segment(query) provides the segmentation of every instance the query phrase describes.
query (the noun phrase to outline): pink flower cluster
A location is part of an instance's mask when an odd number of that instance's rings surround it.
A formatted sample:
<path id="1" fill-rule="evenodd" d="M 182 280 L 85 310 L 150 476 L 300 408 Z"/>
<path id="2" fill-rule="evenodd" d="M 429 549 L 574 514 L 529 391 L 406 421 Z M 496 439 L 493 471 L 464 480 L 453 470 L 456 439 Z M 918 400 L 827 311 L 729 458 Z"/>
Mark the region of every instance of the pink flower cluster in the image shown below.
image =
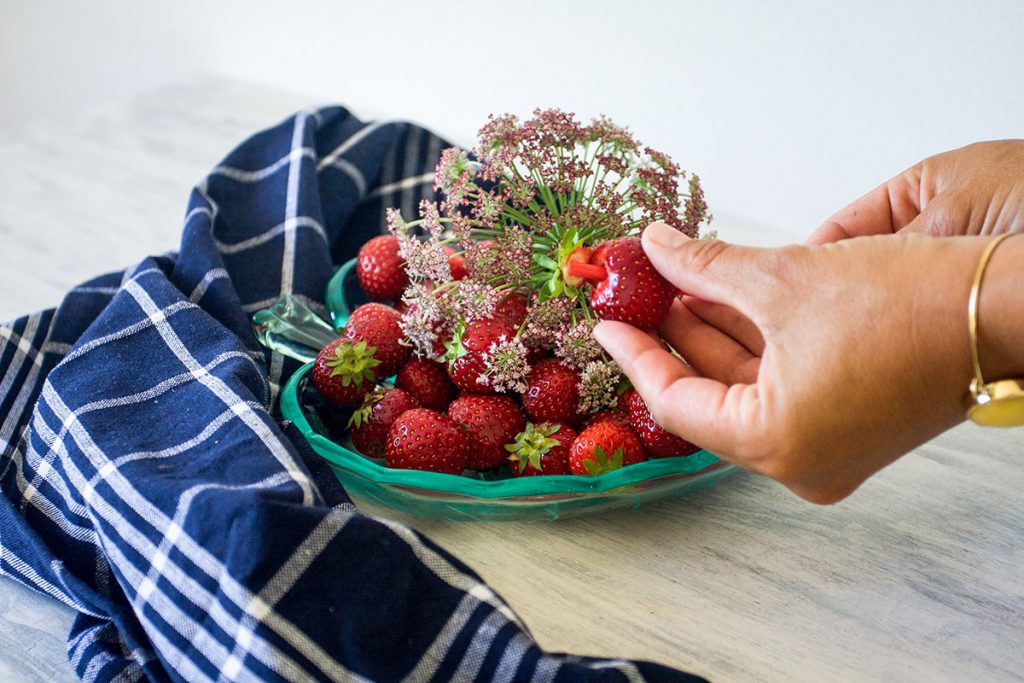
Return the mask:
<path id="1" fill-rule="evenodd" d="M 699 178 L 684 171 L 666 155 L 640 143 L 628 130 L 601 116 L 585 124 L 560 109 L 536 110 L 524 121 L 513 115 L 491 116 L 479 132 L 479 141 L 472 153 L 454 148 L 444 150 L 436 167 L 434 189 L 441 194 L 440 202 L 421 202 L 416 220 L 405 220 L 398 211 L 388 210 L 389 229 L 396 236 L 411 282 L 404 298 L 403 330 L 407 341 L 419 356 L 438 357 L 458 326 L 493 316 L 511 294 L 527 307 L 514 338 L 493 346 L 486 354 L 486 381 L 507 391 L 523 388 L 531 356 L 552 354 L 581 374 L 580 401 L 591 409 L 609 404 L 623 377 L 592 337 L 593 319 L 583 291 L 562 281 L 566 257 L 576 248 L 639 233 L 650 221 L 662 221 L 695 238 L 710 218 Z"/>

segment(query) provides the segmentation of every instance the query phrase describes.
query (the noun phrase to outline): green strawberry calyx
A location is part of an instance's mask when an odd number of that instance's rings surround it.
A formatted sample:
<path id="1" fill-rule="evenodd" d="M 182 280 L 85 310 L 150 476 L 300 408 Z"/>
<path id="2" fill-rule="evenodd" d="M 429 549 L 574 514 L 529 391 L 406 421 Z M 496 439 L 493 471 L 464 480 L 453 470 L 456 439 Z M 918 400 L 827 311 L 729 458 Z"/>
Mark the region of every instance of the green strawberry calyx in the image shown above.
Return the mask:
<path id="1" fill-rule="evenodd" d="M 463 338 L 467 328 L 464 322 L 460 321 L 455 325 L 454 333 L 452 339 L 443 343 L 446 350 L 444 357 L 450 365 L 460 357 L 466 355 L 468 352 L 463 342 Z"/>
<path id="2" fill-rule="evenodd" d="M 386 390 L 382 388 L 369 393 L 365 396 L 361 405 L 351 416 L 347 424 L 348 428 L 358 428 L 368 422 L 373 408 L 384 396 Z"/>
<path id="3" fill-rule="evenodd" d="M 595 446 L 592 460 L 591 458 L 584 461 L 584 465 L 589 476 L 595 476 L 622 468 L 623 448 L 617 448 L 609 458 L 604 449 L 599 446 Z"/>
<path id="4" fill-rule="evenodd" d="M 531 464 L 537 471 L 542 471 L 541 458 L 556 446 L 561 445 L 560 441 L 551 437 L 560 430 L 560 425 L 548 422 L 537 424 L 528 423 L 525 429 L 517 435 L 514 443 L 505 445 L 505 449 L 512 454 L 508 458 L 512 463 L 514 467 L 518 467 L 518 472 L 522 473 Z"/>
<path id="5" fill-rule="evenodd" d="M 347 340 L 335 347 L 333 354 L 325 359 L 325 365 L 330 369 L 330 377 L 340 377 L 341 385 L 346 387 L 352 384 L 359 386 L 365 381 L 375 382 L 377 373 L 374 368 L 382 363 L 372 355 L 376 352 L 376 347 L 369 346 L 365 340 L 354 342 Z"/>

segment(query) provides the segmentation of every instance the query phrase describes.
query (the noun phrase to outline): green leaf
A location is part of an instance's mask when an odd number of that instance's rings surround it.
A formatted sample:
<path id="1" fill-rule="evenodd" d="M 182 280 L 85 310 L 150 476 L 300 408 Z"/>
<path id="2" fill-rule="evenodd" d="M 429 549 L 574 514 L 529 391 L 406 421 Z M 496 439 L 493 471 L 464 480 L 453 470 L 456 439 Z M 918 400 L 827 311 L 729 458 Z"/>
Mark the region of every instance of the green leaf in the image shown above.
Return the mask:
<path id="1" fill-rule="evenodd" d="M 595 476 L 609 472 L 618 469 L 622 468 L 622 462 L 623 452 L 622 448 L 616 449 L 609 458 L 601 446 L 595 446 L 593 459 L 584 460 L 584 466 L 589 476 Z"/>
<path id="2" fill-rule="evenodd" d="M 542 266 L 548 269 L 555 270 L 559 270 L 559 266 L 558 262 L 545 255 L 538 259 L 538 263 Z"/>

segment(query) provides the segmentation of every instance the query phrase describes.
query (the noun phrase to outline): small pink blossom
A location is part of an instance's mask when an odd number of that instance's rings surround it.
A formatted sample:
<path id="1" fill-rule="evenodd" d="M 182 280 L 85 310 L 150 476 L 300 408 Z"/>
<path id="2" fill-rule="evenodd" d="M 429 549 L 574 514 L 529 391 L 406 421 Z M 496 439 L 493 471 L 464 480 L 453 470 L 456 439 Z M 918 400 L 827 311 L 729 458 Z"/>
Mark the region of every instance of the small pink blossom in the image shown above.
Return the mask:
<path id="1" fill-rule="evenodd" d="M 581 370 L 603 353 L 602 348 L 593 336 L 594 322 L 587 320 L 581 320 L 575 324 L 555 332 L 555 355 L 561 359 L 567 365 L 576 369 Z"/>
<path id="2" fill-rule="evenodd" d="M 484 374 L 479 377 L 478 381 L 493 388 L 496 392 L 514 392 L 521 393 L 527 390 L 526 378 L 530 370 L 528 359 L 528 350 L 519 337 L 504 337 L 492 343 L 484 353 L 483 360 L 486 369 Z"/>
<path id="3" fill-rule="evenodd" d="M 584 367 L 581 373 L 578 387 L 579 393 L 579 410 L 583 413 L 591 413 L 606 408 L 612 408 L 616 405 L 618 398 L 618 388 L 623 379 L 621 368 L 613 361 L 592 361 Z"/>
<path id="4" fill-rule="evenodd" d="M 493 317 L 495 309 L 500 301 L 500 293 L 488 284 L 473 278 L 464 278 L 453 289 L 449 290 L 450 307 L 453 313 L 453 317 L 466 323 Z"/>

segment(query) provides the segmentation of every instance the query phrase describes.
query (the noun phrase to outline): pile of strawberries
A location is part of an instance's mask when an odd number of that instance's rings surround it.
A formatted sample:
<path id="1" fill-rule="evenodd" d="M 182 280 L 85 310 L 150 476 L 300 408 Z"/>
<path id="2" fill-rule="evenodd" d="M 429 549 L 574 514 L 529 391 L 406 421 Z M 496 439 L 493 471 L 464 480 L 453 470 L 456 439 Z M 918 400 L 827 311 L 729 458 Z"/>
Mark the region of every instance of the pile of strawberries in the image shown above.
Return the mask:
<path id="1" fill-rule="evenodd" d="M 389 467 L 459 474 L 470 470 L 514 477 L 557 474 L 596 475 L 653 458 L 687 456 L 700 449 L 657 425 L 644 401 L 634 389 L 622 386 L 615 404 L 591 411 L 580 410 L 580 371 L 545 349 L 531 348 L 522 383 L 512 389 L 486 381 L 488 351 L 516 337 L 525 324 L 530 303 L 528 291 L 507 289 L 489 317 L 472 320 L 458 330 L 433 357 L 416 357 L 403 331 L 404 302 L 396 308 L 382 302 L 398 300 L 410 282 L 395 236 L 383 235 L 368 242 L 359 253 L 356 272 L 363 291 L 376 302 L 364 304 L 352 312 L 340 338 L 322 349 L 312 369 L 312 380 L 322 396 L 332 404 L 355 408 L 348 425 L 353 446 L 366 456 L 384 460 Z M 621 238 L 566 259 L 564 278 L 571 283 L 591 282 L 591 307 L 602 318 L 623 320 L 649 329 L 663 318 L 677 292 L 652 269 L 635 238 Z M 454 281 L 467 277 L 461 254 L 447 253 Z"/>
<path id="2" fill-rule="evenodd" d="M 388 234 L 371 239 L 358 253 L 357 274 L 365 294 L 374 301 L 353 311 L 339 340 L 322 349 L 311 376 L 325 400 L 355 409 L 348 426 L 353 444 L 362 453 L 396 467 L 459 474 L 467 470 L 515 476 L 562 474 L 595 475 L 651 458 L 685 457 L 699 448 L 661 428 L 617 364 L 592 337 L 598 320 L 618 320 L 655 333 L 680 293 L 657 272 L 644 253 L 639 235 L 656 220 L 695 240 L 710 219 L 698 177 L 684 171 L 666 155 L 638 141 L 629 130 L 601 116 L 584 124 L 568 112 L 536 109 L 528 120 L 512 115 L 490 116 L 472 151 L 450 148 L 442 151 L 433 178 L 437 199 L 420 201 L 415 215 L 387 209 Z"/>

